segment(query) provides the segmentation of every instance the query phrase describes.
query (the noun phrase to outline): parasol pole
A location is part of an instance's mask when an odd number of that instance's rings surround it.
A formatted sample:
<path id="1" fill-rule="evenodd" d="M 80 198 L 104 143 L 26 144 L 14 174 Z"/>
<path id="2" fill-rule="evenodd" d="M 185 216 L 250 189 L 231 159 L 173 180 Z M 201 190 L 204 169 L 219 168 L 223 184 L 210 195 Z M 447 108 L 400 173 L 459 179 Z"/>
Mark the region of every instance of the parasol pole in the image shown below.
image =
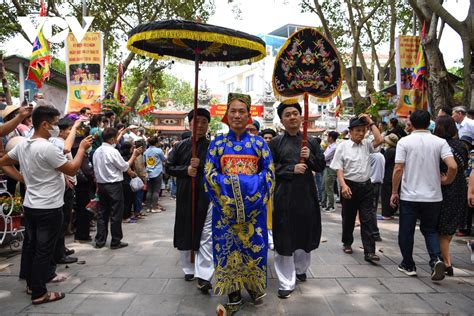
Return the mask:
<path id="1" fill-rule="evenodd" d="M 192 158 L 197 158 L 197 134 L 196 136 L 197 129 L 196 118 L 197 120 L 198 97 L 198 90 L 199 68 L 200 53 L 197 48 L 195 54 L 195 76 L 194 99 L 194 103 L 193 122 L 194 120 L 192 131 Z M 195 256 L 194 249 L 195 227 L 196 200 L 196 177 L 192 177 L 192 223 L 192 233 L 191 237 L 192 241 L 191 248 L 191 255 L 190 262 L 194 264 Z"/>
<path id="2" fill-rule="evenodd" d="M 307 133 L 308 127 L 309 107 L 308 94 L 306 91 L 304 94 L 304 111 L 303 130 L 303 135 L 302 144 L 301 146 L 303 147 L 307 146 Z M 305 161 L 305 159 L 301 157 L 300 159 L 300 163 L 304 163 Z"/>

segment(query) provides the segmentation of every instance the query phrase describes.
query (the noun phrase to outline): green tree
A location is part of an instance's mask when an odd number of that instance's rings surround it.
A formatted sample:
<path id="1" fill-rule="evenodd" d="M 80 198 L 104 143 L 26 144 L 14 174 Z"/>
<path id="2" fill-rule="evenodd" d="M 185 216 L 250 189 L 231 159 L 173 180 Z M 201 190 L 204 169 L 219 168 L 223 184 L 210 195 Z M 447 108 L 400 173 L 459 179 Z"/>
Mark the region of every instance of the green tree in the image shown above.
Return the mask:
<path id="1" fill-rule="evenodd" d="M 208 130 L 211 135 L 216 135 L 218 131 L 222 129 L 222 125 L 221 118 L 219 117 L 212 117 L 210 122 Z"/>
<path id="2" fill-rule="evenodd" d="M 158 97 L 157 101 L 163 106 L 167 99 L 171 99 L 176 106 L 186 109 L 191 109 L 194 103 L 194 90 L 190 83 L 167 73 L 163 73 L 161 77 L 161 86 L 157 87 L 158 91 Z"/>
<path id="3" fill-rule="evenodd" d="M 384 84 L 383 73 L 390 68 L 390 83 L 394 82 L 395 78 L 394 48 L 395 38 L 395 31 L 397 27 L 402 30 L 406 29 L 410 21 L 410 8 L 404 1 L 386 0 L 353 0 L 335 1 L 301 0 L 300 5 L 303 12 L 312 12 L 316 14 L 321 22 L 324 33 L 340 50 L 345 64 L 344 77 L 354 104 L 365 101 L 359 92 L 356 74 L 356 67 L 360 66 L 367 83 L 366 94 L 372 94 L 375 90 L 374 68 L 378 67 L 379 77 L 379 88 L 383 88 Z M 380 47 L 389 44 L 389 57 L 386 63 L 382 64 L 379 57 Z M 372 62 L 369 65 L 363 52 L 370 52 Z"/>
<path id="4" fill-rule="evenodd" d="M 453 91 L 450 86 L 450 81 L 446 69 L 442 55 L 439 49 L 439 41 L 442 35 L 445 22 L 461 37 L 463 47 L 463 61 L 464 65 L 463 72 L 464 89 L 463 94 L 463 104 L 474 109 L 474 100 L 472 100 L 471 65 L 471 55 L 474 50 L 474 2 L 471 0 L 466 18 L 462 21 L 458 20 L 447 11 L 442 5 L 442 1 L 436 0 L 408 0 L 420 21 L 425 22 L 427 29 L 427 36 L 425 40 L 425 48 L 429 65 L 430 75 L 429 82 L 433 98 L 435 108 L 437 109 L 442 106 L 453 104 L 452 97 Z"/>
<path id="5" fill-rule="evenodd" d="M 206 22 L 215 9 L 214 0 L 136 0 L 94 1 L 88 0 L 86 14 L 95 17 L 89 31 L 102 31 L 104 36 L 104 49 L 106 64 L 111 63 L 117 65 L 121 60 L 125 74 L 129 66 L 139 67 L 142 73 L 142 79 L 137 85 L 133 93 L 129 98 L 129 106 L 134 106 L 142 93 L 146 84 L 154 72 L 158 72 L 168 66 L 128 52 L 124 57 L 121 48 L 123 43 L 127 41 L 129 31 L 137 25 L 150 21 L 173 19 L 200 20 Z M 0 0 L 0 23 L 2 27 L 0 31 L 0 40 L 4 41 L 20 33 L 28 41 L 27 35 L 22 31 L 17 17 L 39 13 L 39 2 L 30 0 Z M 63 16 L 72 15 L 82 19 L 83 0 L 59 0 L 55 1 L 49 0 L 47 4 L 47 16 Z M 108 66 L 107 68 L 108 87 L 106 92 L 113 92 L 116 77 Z M 53 44 L 52 49 L 56 49 L 61 45 Z M 135 65 L 134 61 L 138 62 L 138 66 Z"/>

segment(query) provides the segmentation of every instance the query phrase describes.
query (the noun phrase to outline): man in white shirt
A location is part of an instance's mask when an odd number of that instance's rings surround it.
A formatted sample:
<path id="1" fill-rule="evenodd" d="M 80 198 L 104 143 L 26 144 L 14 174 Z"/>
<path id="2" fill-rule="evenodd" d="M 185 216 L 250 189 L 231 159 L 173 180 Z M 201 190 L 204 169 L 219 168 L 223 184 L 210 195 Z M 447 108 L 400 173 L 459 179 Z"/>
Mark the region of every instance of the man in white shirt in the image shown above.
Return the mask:
<path id="1" fill-rule="evenodd" d="M 382 241 L 378 227 L 377 222 L 377 216 L 378 202 L 379 198 L 385 170 L 385 159 L 383 154 L 376 152 L 369 155 L 371 170 L 371 177 L 370 177 L 373 188 L 373 206 L 374 208 L 373 213 L 376 229 L 373 233 L 373 235 L 376 241 Z"/>
<path id="2" fill-rule="evenodd" d="M 69 161 L 59 149 L 47 140 L 51 137 L 57 137 L 59 133 L 58 123 L 60 114 L 58 110 L 49 106 L 39 106 L 32 112 L 32 120 L 35 131 L 32 137 L 18 144 L 6 155 L 0 159 L 0 166 L 12 165 L 19 162 L 26 185 L 26 193 L 23 204 L 26 233 L 29 240 L 27 247 L 23 249 L 25 258 L 25 270 L 27 285 L 27 293 L 31 293 L 32 303 L 36 305 L 51 302 L 64 298 L 66 294 L 59 292 L 47 293 L 46 284 L 55 244 L 57 240 L 62 222 L 62 207 L 64 203 L 63 197 L 65 186 L 63 173 L 70 176 L 74 176 L 80 167 L 83 158 L 92 141 L 91 137 L 87 137 L 81 142 L 77 153 L 74 159 Z"/>
<path id="3" fill-rule="evenodd" d="M 440 213 L 442 200 L 441 184 L 450 184 L 454 179 L 457 172 L 457 165 L 447 141 L 432 134 L 427 130 L 430 123 L 430 114 L 423 110 L 416 110 L 409 117 L 414 129 L 410 135 L 401 139 L 397 144 L 392 184 L 391 206 L 395 207 L 399 202 L 400 217 L 398 241 L 403 259 L 397 270 L 411 276 L 416 276 L 416 267 L 412 256 L 415 230 L 417 218 L 420 218 L 420 229 L 425 239 L 426 246 L 430 257 L 430 265 L 432 269 L 431 279 L 436 282 L 445 278 L 445 265 L 441 257 L 437 230 L 438 218 Z M 440 160 L 444 161 L 449 169 L 446 175 L 440 175 Z M 399 197 L 398 190 L 401 181 L 401 192 Z"/>
<path id="4" fill-rule="evenodd" d="M 335 131 L 328 132 L 327 138 L 328 146 L 324 152 L 326 167 L 324 171 L 323 180 L 322 179 L 324 189 L 322 199 L 322 204 L 323 212 L 329 212 L 327 213 L 335 212 L 334 203 L 334 184 L 336 177 L 336 171 L 330 168 L 330 165 L 334 156 L 336 150 L 337 144 L 336 142 L 339 136 L 339 133 Z"/>
<path id="5" fill-rule="evenodd" d="M 384 141 L 378 129 L 367 114 L 363 114 L 356 118 L 350 119 L 349 129 L 350 139 L 341 143 L 338 145 L 333 159 L 330 168 L 336 170 L 338 181 L 341 187 L 342 222 L 343 230 L 342 235 L 343 251 L 348 254 L 352 254 L 353 232 L 358 210 L 361 224 L 361 236 L 364 249 L 364 259 L 370 262 L 379 261 L 380 259 L 375 253 L 375 240 L 372 233 L 376 230 L 375 216 L 373 214 L 373 192 L 370 180 L 371 171 L 369 157 L 370 153 L 376 152 L 379 145 Z M 364 138 L 367 130 L 368 125 L 374 137 L 372 141 Z"/>
<path id="6" fill-rule="evenodd" d="M 134 161 L 140 154 L 140 149 L 134 149 L 133 154 L 127 163 L 116 148 L 118 131 L 114 128 L 106 128 L 102 134 L 103 142 L 101 146 L 95 152 L 93 158 L 93 164 L 98 190 L 100 210 L 97 215 L 97 233 L 95 239 L 95 247 L 100 248 L 104 247 L 107 239 L 109 217 L 111 220 L 111 235 L 112 239 L 110 245 L 111 249 L 120 249 L 129 245 L 121 240 L 123 237 L 121 224 L 122 220 L 124 204 L 123 185 L 122 187 L 123 176 L 123 172 L 129 172 L 132 177 L 137 176 L 129 170 Z"/>
<path id="7" fill-rule="evenodd" d="M 474 120 L 469 119 L 466 115 L 467 115 L 467 111 L 466 107 L 462 106 L 457 106 L 452 109 L 452 117 L 456 123 L 456 125 L 458 129 L 458 134 L 459 140 L 462 136 L 466 135 L 472 138 L 474 138 Z"/>

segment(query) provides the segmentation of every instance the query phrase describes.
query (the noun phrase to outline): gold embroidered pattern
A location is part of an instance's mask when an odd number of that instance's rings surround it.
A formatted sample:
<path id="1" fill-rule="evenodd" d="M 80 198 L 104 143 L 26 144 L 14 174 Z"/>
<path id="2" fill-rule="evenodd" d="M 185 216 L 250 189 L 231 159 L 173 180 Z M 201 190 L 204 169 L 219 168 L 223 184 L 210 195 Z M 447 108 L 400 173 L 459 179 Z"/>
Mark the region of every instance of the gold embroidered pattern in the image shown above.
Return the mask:
<path id="1" fill-rule="evenodd" d="M 243 200 L 241 192 L 239 179 L 237 175 L 231 175 L 230 177 L 234 199 L 236 207 L 237 217 L 237 223 L 241 223 L 245 222 L 245 213 Z"/>
<path id="2" fill-rule="evenodd" d="M 257 174 L 258 170 L 258 157 L 251 155 L 223 155 L 221 158 L 221 166 L 222 170 L 225 175 L 239 175 L 237 174 L 252 175 Z"/>

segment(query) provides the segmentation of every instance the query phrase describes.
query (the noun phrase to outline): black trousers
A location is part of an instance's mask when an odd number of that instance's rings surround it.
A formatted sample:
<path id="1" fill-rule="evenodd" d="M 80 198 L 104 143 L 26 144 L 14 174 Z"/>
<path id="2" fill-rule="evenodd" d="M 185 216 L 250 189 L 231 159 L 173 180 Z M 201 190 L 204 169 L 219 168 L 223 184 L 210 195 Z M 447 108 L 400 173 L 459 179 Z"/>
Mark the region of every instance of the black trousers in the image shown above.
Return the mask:
<path id="1" fill-rule="evenodd" d="M 29 259 L 28 260 L 27 250 L 29 246 L 30 248 L 29 242 L 29 238 L 27 233 L 25 233 L 24 236 L 22 244 L 22 252 L 21 256 L 20 267 L 19 278 L 26 281 L 27 277 L 26 272 Z M 54 261 L 54 258 L 51 262 L 50 266 L 47 273 L 47 282 L 51 281 L 57 275 L 56 272 L 57 265 Z"/>
<path id="2" fill-rule="evenodd" d="M 397 208 L 392 208 L 390 204 L 390 199 L 392 191 L 392 183 L 390 182 L 385 182 L 382 184 L 381 195 L 382 215 L 382 216 L 386 217 L 390 217 L 394 215 L 397 210 Z"/>
<path id="3" fill-rule="evenodd" d="M 374 238 L 380 237 L 380 233 L 378 227 L 377 218 L 378 204 L 381 188 L 382 183 L 372 183 L 373 189 L 373 205 L 374 209 L 372 213 L 374 218 L 375 228 L 376 228 L 374 232 L 373 233 Z"/>
<path id="4" fill-rule="evenodd" d="M 24 263 L 24 272 L 26 277 L 27 285 L 32 290 L 32 299 L 36 299 L 42 296 L 47 292 L 46 285 L 51 276 L 51 262 L 53 257 L 53 253 L 60 231 L 63 218 L 62 207 L 53 209 L 35 209 L 24 207 L 25 227 L 28 238 L 27 246 L 23 249 Z"/>
<path id="5" fill-rule="evenodd" d="M 54 258 L 55 262 L 57 262 L 66 256 L 65 253 L 66 246 L 65 245 L 65 237 L 68 227 L 70 223 L 72 210 L 74 201 L 74 189 L 66 188 L 64 195 L 64 204 L 62 208 L 63 216 L 63 221 L 61 226 L 59 235 L 58 240 L 56 244 L 54 254 Z"/>
<path id="6" fill-rule="evenodd" d="M 124 200 L 124 204 L 123 219 L 127 219 L 131 217 L 131 215 L 133 204 L 135 198 L 134 193 L 131 189 L 130 182 L 129 180 L 124 180 L 122 183 L 123 188 Z"/>
<path id="7" fill-rule="evenodd" d="M 373 187 L 369 181 L 363 183 L 359 183 L 348 180 L 344 180 L 351 190 L 352 194 L 351 199 L 345 199 L 341 194 L 342 214 L 342 242 L 344 246 L 352 246 L 354 239 L 353 234 L 356 216 L 358 211 L 361 225 L 361 237 L 364 249 L 364 253 L 375 253 L 375 242 L 373 234 L 377 229 L 375 220 L 373 204 Z"/>
<path id="8" fill-rule="evenodd" d="M 111 234 L 112 238 L 111 243 L 112 246 L 120 244 L 121 239 L 123 238 L 122 227 L 122 221 L 124 201 L 122 182 L 115 182 L 117 183 L 98 184 L 99 204 L 100 207 L 97 216 L 97 233 L 95 239 L 97 245 L 101 246 L 105 245 L 108 233 L 108 223 L 110 217 L 111 223 Z"/>
<path id="9" fill-rule="evenodd" d="M 76 187 L 76 205 L 75 209 L 76 213 L 76 223 L 75 240 L 88 240 L 90 237 L 90 227 L 91 213 L 86 210 L 86 207 L 89 202 L 91 198 L 91 192 L 90 187 L 87 183 L 86 185 L 78 184 Z"/>

